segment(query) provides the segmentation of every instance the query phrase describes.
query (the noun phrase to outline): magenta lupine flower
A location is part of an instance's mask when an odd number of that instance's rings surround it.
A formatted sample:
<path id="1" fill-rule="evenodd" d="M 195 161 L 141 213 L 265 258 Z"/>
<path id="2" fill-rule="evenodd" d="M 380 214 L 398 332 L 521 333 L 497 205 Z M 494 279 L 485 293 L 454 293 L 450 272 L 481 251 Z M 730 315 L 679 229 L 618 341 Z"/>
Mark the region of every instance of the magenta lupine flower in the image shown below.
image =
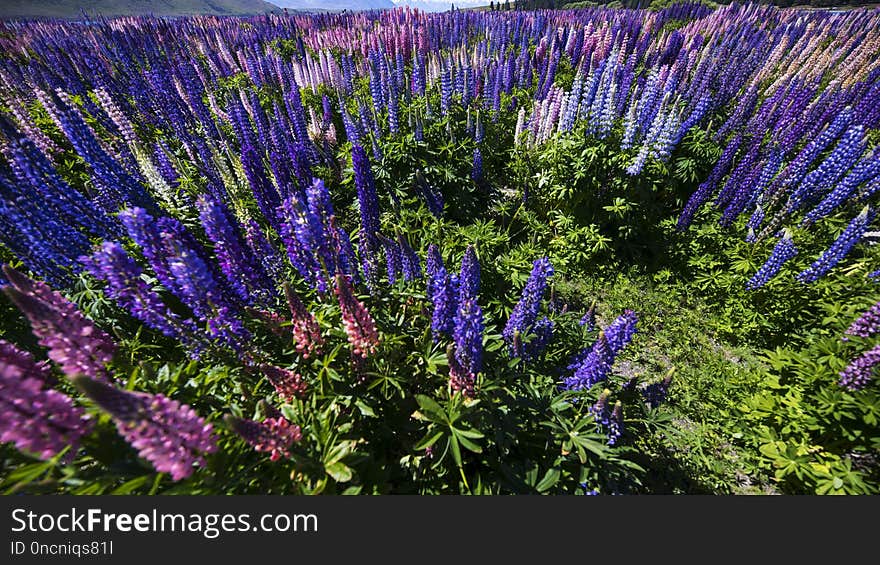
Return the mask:
<path id="1" fill-rule="evenodd" d="M 324 342 L 320 332 L 320 328 L 315 318 L 307 309 L 297 294 L 285 282 L 284 291 L 292 317 L 292 324 L 291 328 L 295 341 L 297 350 L 305 359 L 320 349 Z"/>
<path id="2" fill-rule="evenodd" d="M 857 391 L 866 387 L 874 375 L 875 369 L 880 362 L 880 345 L 876 345 L 856 358 L 843 370 L 839 374 L 839 385 L 851 391 Z"/>
<path id="3" fill-rule="evenodd" d="M 81 437 L 92 431 L 92 423 L 82 409 L 74 405 L 71 397 L 49 387 L 53 379 L 48 366 L 45 362 L 37 363 L 31 354 L 4 340 L 0 340 L 0 442 L 12 442 L 18 450 L 34 454 L 44 460 L 50 459 L 70 445 L 70 450 L 64 457 L 68 461 L 74 458 Z"/>
<path id="4" fill-rule="evenodd" d="M 300 426 L 290 423 L 281 416 L 265 419 L 261 422 L 236 418 L 232 416 L 226 416 L 226 421 L 235 432 L 258 452 L 270 453 L 270 461 L 276 461 L 282 457 L 291 458 L 290 449 L 294 443 L 299 442 L 302 438 L 302 432 Z"/>
<path id="5" fill-rule="evenodd" d="M 282 398 L 287 401 L 291 401 L 295 399 L 304 397 L 308 385 L 301 375 L 291 370 L 282 368 L 268 364 L 263 364 L 258 367 Z"/>
<path id="6" fill-rule="evenodd" d="M 880 302 L 878 302 L 856 319 L 845 332 L 848 335 L 860 337 L 871 337 L 880 331 Z"/>
<path id="7" fill-rule="evenodd" d="M 344 327 L 352 348 L 353 355 L 364 358 L 370 354 L 374 353 L 379 343 L 379 337 L 374 320 L 363 304 L 355 297 L 354 290 L 348 277 L 337 274 L 334 289 L 340 305 Z"/>
<path id="8" fill-rule="evenodd" d="M 452 391 L 461 393 L 468 398 L 473 398 L 475 394 L 476 375 L 461 364 L 458 360 L 455 354 L 455 345 L 450 343 L 447 347 L 447 357 L 449 368 L 449 385 Z"/>
<path id="9" fill-rule="evenodd" d="M 105 365 L 111 361 L 116 351 L 117 347 L 110 337 L 82 314 L 76 306 L 44 283 L 32 280 L 9 266 L 4 264 L 3 271 L 10 285 L 3 289 L 29 320 L 34 335 L 39 338 L 39 344 L 47 348 L 49 358 L 60 366 L 67 376 L 84 375 L 103 380 L 110 379 Z"/>
<path id="10" fill-rule="evenodd" d="M 205 465 L 204 454 L 216 451 L 217 447 L 212 425 L 204 421 L 191 407 L 161 395 L 126 391 L 90 378 L 81 376 L 74 379 L 74 383 L 103 410 L 111 415 L 121 436 L 138 451 L 139 456 L 151 462 L 157 471 L 169 473 L 174 481 L 178 481 L 191 475 L 195 463 Z"/>

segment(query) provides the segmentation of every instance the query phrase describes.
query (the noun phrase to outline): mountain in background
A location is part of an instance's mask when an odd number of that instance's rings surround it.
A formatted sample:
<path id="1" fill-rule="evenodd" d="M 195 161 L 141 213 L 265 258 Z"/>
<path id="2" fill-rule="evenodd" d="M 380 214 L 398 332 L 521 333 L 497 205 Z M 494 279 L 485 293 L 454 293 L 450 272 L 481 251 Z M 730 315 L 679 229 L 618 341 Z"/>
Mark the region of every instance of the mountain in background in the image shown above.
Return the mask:
<path id="1" fill-rule="evenodd" d="M 354 11 L 371 10 L 390 9 L 396 6 L 391 0 L 272 0 L 272 3 L 284 8 L 302 11 L 336 11 L 347 10 Z"/>
<path id="2" fill-rule="evenodd" d="M 453 5 L 457 9 L 465 9 L 485 6 L 489 6 L 491 0 L 393 0 L 395 6 L 409 6 L 427 12 L 441 12 L 450 10 Z"/>
<path id="3" fill-rule="evenodd" d="M 0 0 L 0 18 L 39 17 L 80 18 L 83 10 L 89 15 L 99 15 L 108 16 L 153 14 L 159 16 L 180 16 L 200 14 L 215 15 L 246 15 L 263 13 L 273 11 L 280 12 L 280 7 L 262 0 Z"/>

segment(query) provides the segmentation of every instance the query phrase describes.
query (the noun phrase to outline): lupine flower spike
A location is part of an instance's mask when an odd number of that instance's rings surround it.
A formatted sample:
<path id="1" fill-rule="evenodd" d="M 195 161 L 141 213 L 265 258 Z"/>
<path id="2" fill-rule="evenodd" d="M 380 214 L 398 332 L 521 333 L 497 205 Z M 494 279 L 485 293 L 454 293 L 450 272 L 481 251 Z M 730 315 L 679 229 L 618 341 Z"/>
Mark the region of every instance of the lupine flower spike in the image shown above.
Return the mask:
<path id="1" fill-rule="evenodd" d="M 138 451 L 139 455 L 152 463 L 157 471 L 169 473 L 174 481 L 178 481 L 191 475 L 195 464 L 205 465 L 204 455 L 216 451 L 217 445 L 211 424 L 206 423 L 192 408 L 162 395 L 126 391 L 87 377 L 75 377 L 73 381 L 81 391 L 112 417 L 121 436 Z"/>

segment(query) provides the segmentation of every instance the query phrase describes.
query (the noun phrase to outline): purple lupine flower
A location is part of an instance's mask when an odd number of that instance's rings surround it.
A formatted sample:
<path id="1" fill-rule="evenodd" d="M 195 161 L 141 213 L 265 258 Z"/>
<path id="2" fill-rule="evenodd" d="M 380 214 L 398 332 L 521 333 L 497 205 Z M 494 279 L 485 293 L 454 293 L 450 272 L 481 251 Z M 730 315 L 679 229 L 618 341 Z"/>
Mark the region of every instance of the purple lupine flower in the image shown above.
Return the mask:
<path id="1" fill-rule="evenodd" d="M 547 286 L 548 280 L 553 274 L 553 268 L 548 258 L 544 257 L 535 261 L 528 280 L 522 292 L 521 298 L 514 308 L 503 331 L 503 336 L 508 345 L 510 357 L 522 357 L 523 352 L 521 347 L 514 347 L 514 336 L 523 335 L 530 333 L 537 318 L 540 308 L 540 304 Z"/>
<path id="2" fill-rule="evenodd" d="M 397 276 L 401 271 L 403 262 L 401 249 L 398 243 L 378 233 L 377 238 L 382 245 L 385 251 L 386 267 L 388 282 L 392 286 L 397 280 Z"/>
<path id="3" fill-rule="evenodd" d="M 641 389 L 641 393 L 645 402 L 650 408 L 655 409 L 666 399 L 672 379 L 672 371 L 662 379 L 648 384 Z"/>
<path id="4" fill-rule="evenodd" d="M 212 426 L 199 416 L 191 407 L 161 395 L 127 391 L 80 375 L 73 380 L 81 391 L 112 417 L 121 436 L 136 449 L 141 457 L 151 462 L 157 471 L 170 473 L 172 480 L 178 481 L 191 475 L 195 463 L 205 466 L 204 454 L 216 451 L 217 445 Z"/>
<path id="5" fill-rule="evenodd" d="M 592 415 L 596 424 L 597 431 L 602 432 L 604 427 L 609 425 L 611 411 L 608 405 L 611 391 L 607 388 L 602 391 L 594 404 L 590 407 L 589 411 Z"/>
<path id="6" fill-rule="evenodd" d="M 455 344 L 455 356 L 464 371 L 468 374 L 476 375 L 482 371 L 483 339 L 484 326 L 482 310 L 476 300 L 468 298 L 459 302 L 454 319 L 453 337 Z"/>
<path id="7" fill-rule="evenodd" d="M 804 217 L 803 224 L 810 224 L 826 216 L 852 196 L 861 184 L 875 178 L 880 179 L 880 153 L 864 160 L 857 164 L 835 188 Z"/>
<path id="8" fill-rule="evenodd" d="M 282 259 L 275 247 L 269 241 L 262 229 L 257 222 L 253 220 L 249 220 L 245 226 L 245 239 L 251 252 L 260 260 L 264 271 L 272 281 L 277 281 L 282 279 L 284 271 Z"/>
<path id="9" fill-rule="evenodd" d="M 258 452 L 270 453 L 270 461 L 276 461 L 282 457 L 287 458 L 291 457 L 290 448 L 302 439 L 302 432 L 300 426 L 293 424 L 281 416 L 267 418 L 260 422 L 238 418 L 228 415 L 224 418 L 233 431 Z"/>
<path id="10" fill-rule="evenodd" d="M 634 311 L 627 309 L 624 313 L 613 321 L 604 331 L 608 343 L 613 355 L 616 356 L 631 340 L 636 331 L 636 327 L 638 319 Z"/>
<path id="11" fill-rule="evenodd" d="M 524 360 L 530 360 L 539 356 L 546 348 L 552 338 L 555 324 L 552 320 L 545 316 L 535 324 L 532 331 L 535 337 L 524 346 L 523 357 Z"/>
<path id="12" fill-rule="evenodd" d="M 76 306 L 44 283 L 32 280 L 9 266 L 4 264 L 2 271 L 10 284 L 2 289 L 29 320 L 33 333 L 39 338 L 39 344 L 47 348 L 49 358 L 60 366 L 67 376 L 85 375 L 106 381 L 110 376 L 105 365 L 113 360 L 117 346 L 108 335 L 82 314 Z"/>
<path id="13" fill-rule="evenodd" d="M 874 376 L 875 369 L 880 362 L 880 345 L 876 345 L 871 349 L 863 353 L 855 359 L 843 370 L 839 374 L 839 385 L 851 391 L 857 391 L 865 388 Z"/>
<path id="14" fill-rule="evenodd" d="M 880 332 L 880 302 L 877 302 L 854 321 L 844 333 L 848 335 L 867 338 L 872 336 Z"/>
<path id="15" fill-rule="evenodd" d="M 599 335 L 592 348 L 583 352 L 579 355 L 580 359 L 576 359 L 569 367 L 575 366 L 573 375 L 564 379 L 563 388 L 567 390 L 577 390 L 588 389 L 597 383 L 606 380 L 610 372 L 614 360 L 614 356 L 604 332 L 600 331 Z"/>
<path id="16" fill-rule="evenodd" d="M 415 251 L 401 234 L 398 234 L 397 240 L 401 254 L 402 270 L 405 281 L 414 281 L 422 277 L 421 268 L 421 264 L 418 256 Z"/>
<path id="17" fill-rule="evenodd" d="M 840 260 L 844 258 L 861 238 L 877 214 L 867 205 L 859 215 L 850 222 L 847 227 L 829 248 L 805 270 L 796 276 L 797 280 L 807 283 L 816 281 L 837 265 Z"/>
<path id="18" fill-rule="evenodd" d="M 277 293 L 271 280 L 256 256 L 249 250 L 239 225 L 225 206 L 210 196 L 203 196 L 197 200 L 201 222 L 209 239 L 213 242 L 217 260 L 230 285 L 241 300 L 248 304 L 270 305 L 273 298 Z"/>
<path id="19" fill-rule="evenodd" d="M 614 406 L 609 417 L 608 430 L 607 434 L 608 440 L 607 444 L 611 446 L 616 445 L 622 435 L 624 430 L 623 413 L 622 403 L 619 399 Z"/>
<path id="20" fill-rule="evenodd" d="M 763 286 L 776 275 L 785 263 L 797 255 L 798 251 L 792 240 L 791 233 L 787 230 L 783 230 L 779 239 L 767 260 L 749 280 L 746 285 L 747 290 L 754 290 Z"/>
<path id="21" fill-rule="evenodd" d="M 480 266 L 473 245 L 469 245 L 466 250 L 462 259 L 461 268 L 459 279 L 459 301 L 462 302 L 466 300 L 475 300 L 479 291 L 480 281 Z"/>
<path id="22" fill-rule="evenodd" d="M 69 446 L 70 450 L 65 456 L 66 461 L 72 460 L 76 453 L 81 438 L 91 431 L 92 423 L 81 408 L 75 406 L 69 396 L 50 388 L 53 378 L 47 363 L 37 363 L 31 354 L 4 340 L 0 340 L 0 442 L 12 442 L 18 450 L 34 454 L 43 460 L 51 459 Z"/>
<path id="23" fill-rule="evenodd" d="M 726 146 L 709 176 L 690 197 L 677 223 L 677 229 L 680 231 L 686 230 L 700 206 L 712 195 L 721 179 L 728 171 L 740 146 L 742 139 L 741 135 L 737 135 Z"/>
<path id="24" fill-rule="evenodd" d="M 476 182 L 481 182 L 483 175 L 483 160 L 481 152 L 479 147 L 475 147 L 473 154 L 473 162 L 472 167 L 471 178 Z"/>
<path id="25" fill-rule="evenodd" d="M 278 211 L 280 219 L 280 235 L 286 249 L 288 258 L 290 262 L 296 270 L 310 286 L 322 292 L 326 291 L 327 282 L 326 277 L 327 273 L 319 261 L 319 252 L 318 243 L 315 239 L 315 232 L 310 224 L 306 208 L 301 197 L 295 194 L 283 201 Z"/>
<path id="26" fill-rule="evenodd" d="M 369 285 L 374 284 L 378 275 L 378 259 L 377 255 L 379 243 L 377 236 L 380 228 L 379 219 L 379 204 L 375 184 L 366 151 L 358 144 L 352 146 L 352 160 L 359 207 L 361 224 L 359 245 L 365 278 Z"/>
<path id="27" fill-rule="evenodd" d="M 142 278 L 142 271 L 135 261 L 127 254 L 120 244 L 113 242 L 104 242 L 91 256 L 80 258 L 88 272 L 97 279 L 106 283 L 103 292 L 120 306 L 141 322 L 167 336 L 180 341 L 193 350 L 194 357 L 206 345 L 203 339 L 199 338 L 196 324 L 190 319 L 183 319 L 167 307 L 159 296 L 152 290 Z"/>
<path id="28" fill-rule="evenodd" d="M 585 326 L 587 331 L 590 332 L 595 329 L 596 317 L 596 304 L 594 301 L 579 321 L 579 326 Z"/>
<path id="29" fill-rule="evenodd" d="M 439 339 L 441 334 L 452 335 L 454 327 L 454 319 L 457 308 L 457 288 L 445 267 L 436 245 L 432 244 L 429 249 L 427 264 L 427 293 L 432 303 L 433 308 L 431 326 L 435 342 Z"/>

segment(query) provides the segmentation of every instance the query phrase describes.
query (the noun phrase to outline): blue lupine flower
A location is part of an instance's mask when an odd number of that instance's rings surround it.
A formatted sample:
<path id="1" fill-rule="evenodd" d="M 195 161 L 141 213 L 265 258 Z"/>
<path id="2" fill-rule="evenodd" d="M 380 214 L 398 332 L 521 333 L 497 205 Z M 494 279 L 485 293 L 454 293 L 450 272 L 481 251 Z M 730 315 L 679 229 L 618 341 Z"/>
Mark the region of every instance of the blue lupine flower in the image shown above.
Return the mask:
<path id="1" fill-rule="evenodd" d="M 480 265 L 477 259 L 474 247 L 470 244 L 466 250 L 462 259 L 459 281 L 459 298 L 460 302 L 464 302 L 468 300 L 476 300 L 480 285 Z"/>
<path id="2" fill-rule="evenodd" d="M 483 336 L 484 327 L 482 310 L 474 298 L 460 301 L 454 319 L 453 337 L 455 344 L 455 357 L 466 373 L 476 375 L 482 370 Z"/>
<path id="3" fill-rule="evenodd" d="M 807 283 L 816 281 L 837 265 L 840 260 L 844 258 L 861 238 L 877 214 L 867 205 L 858 216 L 851 221 L 847 227 L 829 248 L 808 268 L 797 275 L 797 280 Z"/>
<path id="4" fill-rule="evenodd" d="M 766 261 L 746 284 L 747 290 L 754 290 L 764 285 L 777 274 L 784 264 L 786 262 L 796 256 L 798 251 L 788 230 L 783 230 L 780 239 L 774 247 L 769 258 Z"/>
<path id="5" fill-rule="evenodd" d="M 503 336 L 508 345 L 510 356 L 522 357 L 521 341 L 518 341 L 520 347 L 515 346 L 514 337 L 531 333 L 540 309 L 540 304 L 547 286 L 548 279 L 553 273 L 553 268 L 548 258 L 544 257 L 535 261 L 528 280 L 522 292 L 521 298 L 514 308 L 503 331 Z"/>
<path id="6" fill-rule="evenodd" d="M 472 167 L 471 178 L 476 182 L 481 181 L 483 174 L 483 161 L 481 152 L 479 147 L 475 147 L 473 154 L 473 163 Z"/>

